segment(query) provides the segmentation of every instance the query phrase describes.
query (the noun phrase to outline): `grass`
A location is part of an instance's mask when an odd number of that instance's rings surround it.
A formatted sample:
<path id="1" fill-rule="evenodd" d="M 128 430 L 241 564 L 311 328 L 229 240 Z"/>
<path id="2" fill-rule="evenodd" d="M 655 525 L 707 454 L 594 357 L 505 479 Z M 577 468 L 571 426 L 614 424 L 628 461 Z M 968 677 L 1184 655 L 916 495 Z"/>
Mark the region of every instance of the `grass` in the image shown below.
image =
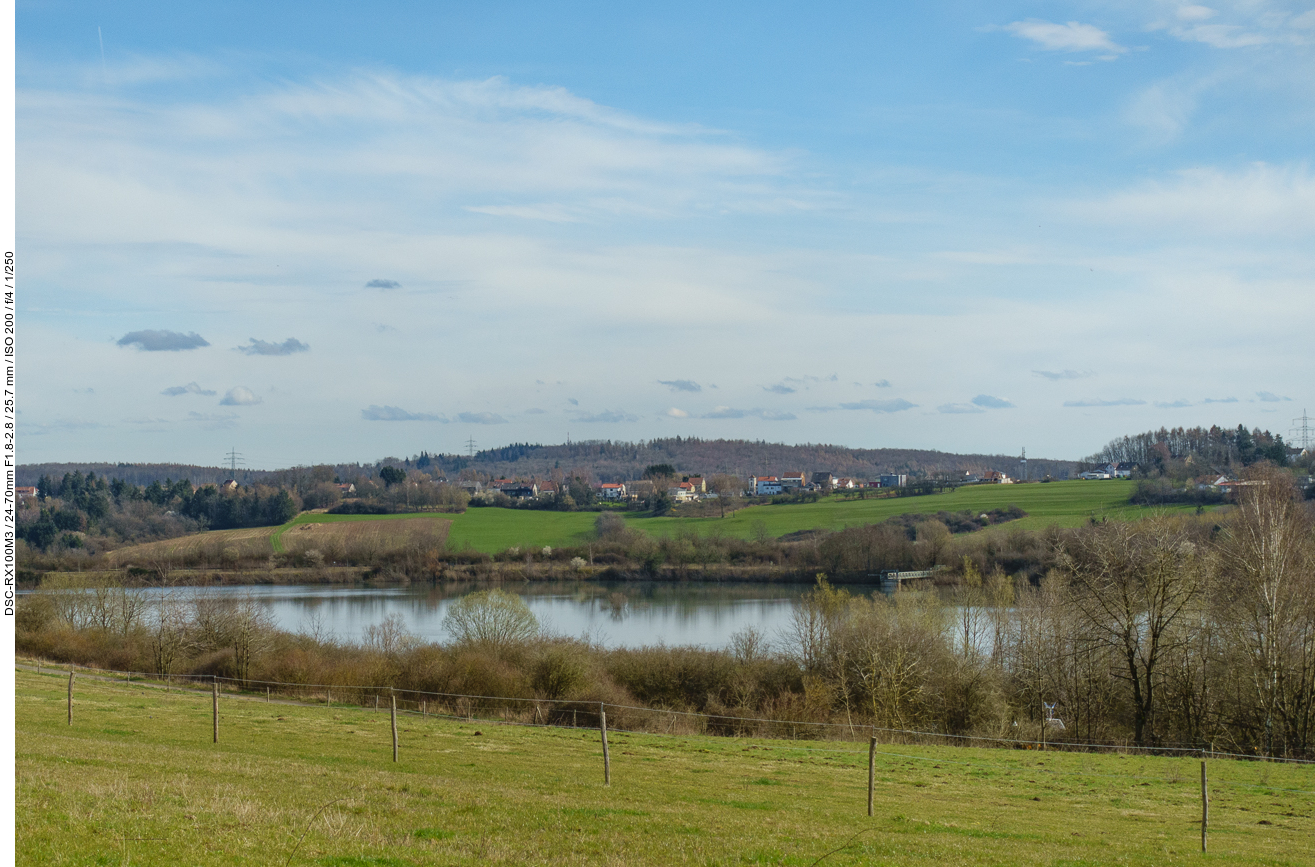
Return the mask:
<path id="1" fill-rule="evenodd" d="M 899 514 L 929 514 L 967 510 L 978 513 L 1017 504 L 1029 516 L 984 532 L 1007 532 L 1012 526 L 1036 530 L 1052 525 L 1077 526 L 1096 516 L 1128 521 L 1156 512 L 1192 512 L 1192 506 L 1140 507 L 1127 502 L 1135 483 L 1113 480 L 1094 482 L 1070 481 L 1043 484 L 967 486 L 943 493 L 914 497 L 854 499 L 830 496 L 816 503 L 750 506 L 722 518 L 644 517 L 634 513 L 624 513 L 629 524 L 659 537 L 684 532 L 749 539 L 762 532 L 774 537 L 805 530 L 842 528 L 880 522 Z M 149 549 L 182 550 L 187 546 L 200 546 L 224 534 L 250 534 L 242 544 L 267 545 L 263 553 L 284 553 L 288 534 L 304 526 L 369 521 L 450 521 L 449 540 L 454 545 L 493 554 L 517 545 L 524 549 L 578 545 L 589 541 L 598 513 L 538 511 L 494 508 L 472 508 L 461 514 L 341 515 L 305 513 L 279 528 L 212 532 L 122 550 L 114 555 L 123 563 Z"/>
<path id="2" fill-rule="evenodd" d="M 280 553 L 302 553 L 312 549 L 320 551 L 331 559 L 337 559 L 339 551 L 348 551 L 360 554 L 386 555 L 409 546 L 442 548 L 451 522 L 445 518 L 421 517 L 410 515 L 388 523 L 355 521 L 313 522 L 290 523 L 282 526 L 271 538 L 271 544 Z"/>
<path id="3" fill-rule="evenodd" d="M 264 556 L 273 552 L 271 539 L 280 527 L 258 527 L 238 529 L 211 531 L 129 547 L 109 553 L 106 557 L 112 565 L 141 564 L 156 560 L 187 559 L 206 557 L 218 562 L 224 559 L 225 554 L 230 558 L 242 558 Z"/>
<path id="4" fill-rule="evenodd" d="M 1199 765 L 1197 760 L 906 746 L 879 746 L 874 818 L 866 818 L 866 744 L 611 734 L 612 787 L 603 787 L 598 733 L 400 718 L 401 761 L 392 763 L 387 713 L 222 699 L 219 745 L 210 743 L 210 696 L 78 680 L 73 726 L 65 725 L 65 677 L 16 674 L 17 862 L 57 865 L 357 865 L 596 864 L 811 865 L 828 852 L 824 865 L 1155 865 L 1183 863 L 1298 865 L 1315 860 L 1315 768 L 1212 760 L 1210 855 L 1199 854 Z"/>

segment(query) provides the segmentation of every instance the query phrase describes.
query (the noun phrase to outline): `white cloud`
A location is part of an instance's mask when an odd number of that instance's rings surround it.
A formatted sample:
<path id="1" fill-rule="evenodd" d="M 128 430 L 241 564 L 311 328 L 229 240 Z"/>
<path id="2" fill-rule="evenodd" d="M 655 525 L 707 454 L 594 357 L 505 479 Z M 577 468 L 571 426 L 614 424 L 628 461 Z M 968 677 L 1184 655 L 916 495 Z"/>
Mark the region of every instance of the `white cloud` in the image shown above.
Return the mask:
<path id="1" fill-rule="evenodd" d="M 256 405 L 262 403 L 262 399 L 246 387 L 238 386 L 230 389 L 220 401 L 220 405 L 235 406 L 247 406 Z"/>
<path id="2" fill-rule="evenodd" d="M 1111 40 L 1108 33 L 1092 25 L 1072 21 L 1062 24 L 1030 19 L 1005 25 L 1001 28 L 1018 37 L 1031 41 L 1046 50 L 1071 52 L 1100 51 L 1115 55 L 1127 52 L 1126 48 L 1117 44 Z"/>
<path id="3" fill-rule="evenodd" d="M 1206 20 L 1217 15 L 1216 11 L 1206 6 L 1189 4 L 1180 6 L 1176 9 L 1176 15 L 1179 20 L 1186 21 L 1197 21 Z"/>
<path id="4" fill-rule="evenodd" d="M 664 415 L 671 418 L 685 419 L 689 417 L 689 413 L 687 411 L 674 407 L 672 407 L 665 411 Z"/>

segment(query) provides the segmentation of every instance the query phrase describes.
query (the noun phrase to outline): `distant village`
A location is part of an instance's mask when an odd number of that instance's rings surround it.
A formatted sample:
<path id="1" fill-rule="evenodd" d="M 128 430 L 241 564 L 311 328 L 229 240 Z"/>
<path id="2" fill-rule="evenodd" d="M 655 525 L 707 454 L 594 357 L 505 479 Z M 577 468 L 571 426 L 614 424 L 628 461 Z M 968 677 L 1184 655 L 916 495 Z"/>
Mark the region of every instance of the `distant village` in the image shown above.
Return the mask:
<path id="1" fill-rule="evenodd" d="M 657 492 L 662 485 L 675 503 L 682 503 L 724 497 L 768 497 L 803 492 L 825 493 L 854 490 L 904 488 L 910 483 L 907 474 L 884 474 L 872 479 L 838 477 L 828 472 L 787 471 L 778 475 L 750 476 L 747 481 L 734 476 L 683 475 L 664 480 L 641 479 L 622 482 L 595 483 L 591 487 L 597 500 L 618 502 L 643 500 Z M 563 491 L 565 483 L 551 480 L 499 478 L 488 482 L 462 480 L 455 483 L 473 496 L 484 496 L 496 492 L 518 501 L 554 496 Z M 952 480 L 950 484 L 1011 484 L 1017 481 L 1005 473 L 994 470 L 979 474 L 968 473 L 961 478 Z"/>

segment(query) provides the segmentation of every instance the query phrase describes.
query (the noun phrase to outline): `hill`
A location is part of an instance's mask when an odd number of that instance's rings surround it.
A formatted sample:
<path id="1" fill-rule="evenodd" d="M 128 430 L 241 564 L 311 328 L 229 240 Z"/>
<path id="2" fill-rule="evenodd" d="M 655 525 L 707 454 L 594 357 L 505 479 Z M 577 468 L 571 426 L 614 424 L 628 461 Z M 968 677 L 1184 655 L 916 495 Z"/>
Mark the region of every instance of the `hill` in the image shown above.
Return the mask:
<path id="1" fill-rule="evenodd" d="M 826 444 L 791 445 L 745 440 L 712 440 L 676 437 L 639 442 L 587 441 L 556 445 L 514 444 L 480 451 L 472 456 L 427 453 L 407 459 L 386 458 L 374 464 L 345 463 L 330 466 L 336 476 L 344 480 L 374 476 L 382 465 L 412 466 L 455 477 L 465 469 L 491 477 L 550 477 L 554 471 L 589 477 L 596 481 L 623 481 L 640 477 L 647 466 L 670 463 L 681 473 L 729 473 L 744 478 L 757 474 L 779 474 L 786 471 L 829 472 L 841 477 L 872 478 L 883 473 L 900 473 L 915 476 L 955 476 L 994 469 L 1018 476 L 1017 456 L 949 453 L 914 449 L 858 449 Z M 90 472 L 144 486 L 154 481 L 187 479 L 197 485 L 217 483 L 232 477 L 242 484 L 280 484 L 292 482 L 305 469 L 256 470 L 176 464 L 100 463 L 52 463 L 20 465 L 17 472 L 18 485 L 35 485 L 43 474 L 57 479 L 70 472 Z M 1074 461 L 1029 458 L 1029 477 L 1069 478 L 1077 465 Z"/>

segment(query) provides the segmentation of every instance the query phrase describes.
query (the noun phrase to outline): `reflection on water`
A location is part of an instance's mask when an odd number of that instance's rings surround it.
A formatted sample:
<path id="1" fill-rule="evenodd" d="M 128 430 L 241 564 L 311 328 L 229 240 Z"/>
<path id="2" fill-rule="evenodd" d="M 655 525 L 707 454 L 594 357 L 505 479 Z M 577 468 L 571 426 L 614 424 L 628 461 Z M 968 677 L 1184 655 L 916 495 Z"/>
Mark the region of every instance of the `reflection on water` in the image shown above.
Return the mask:
<path id="1" fill-rule="evenodd" d="M 608 647 L 634 647 L 664 643 L 670 645 L 700 645 L 714 649 L 728 646 L 733 633 L 746 626 L 754 626 L 773 638 L 788 621 L 793 601 L 812 587 L 805 584 L 683 584 L 664 582 L 580 582 L 488 585 L 521 595 L 543 627 L 562 636 L 587 637 Z M 174 588 L 165 592 L 187 595 L 195 593 L 237 595 L 249 593 L 267 604 L 279 627 L 289 631 L 311 631 L 315 624 L 325 633 L 346 641 L 359 641 L 366 628 L 394 614 L 401 615 L 409 630 L 427 641 L 447 641 L 441 622 L 448 606 L 455 598 L 486 587 L 465 583 L 459 587 L 351 587 L 311 585 L 198 588 Z M 850 585 L 845 588 L 856 595 L 878 593 L 877 585 Z"/>

